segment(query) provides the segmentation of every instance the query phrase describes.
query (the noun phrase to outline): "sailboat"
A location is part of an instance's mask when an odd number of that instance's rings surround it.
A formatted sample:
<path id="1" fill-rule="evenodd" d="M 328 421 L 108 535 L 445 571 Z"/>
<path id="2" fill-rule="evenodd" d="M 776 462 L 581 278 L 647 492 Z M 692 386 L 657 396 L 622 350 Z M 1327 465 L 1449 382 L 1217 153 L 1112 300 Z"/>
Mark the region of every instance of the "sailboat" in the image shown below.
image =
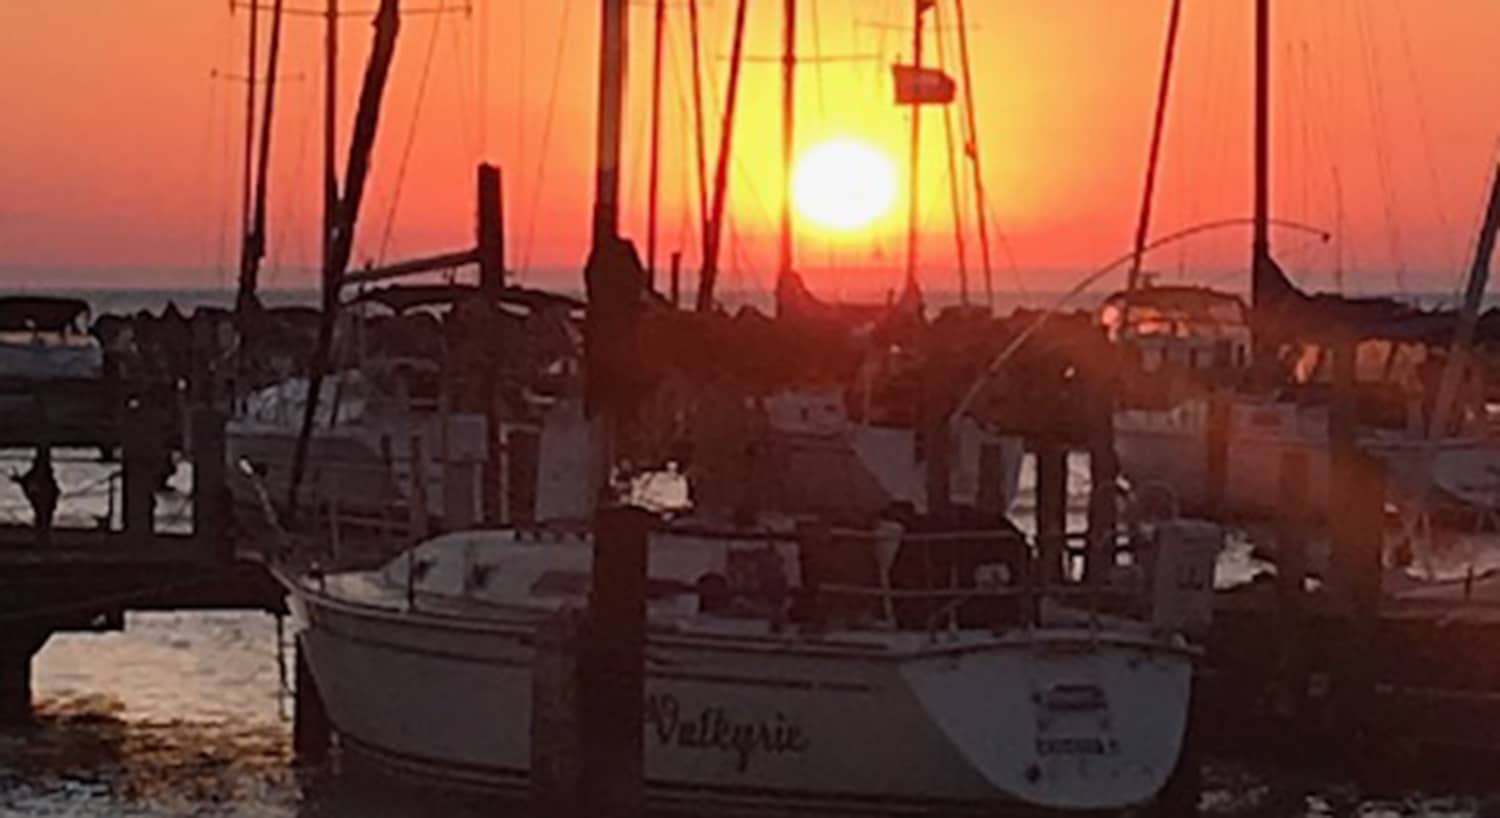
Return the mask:
<path id="1" fill-rule="evenodd" d="M 812 527 L 772 515 L 732 523 L 695 516 L 691 482 L 671 465 L 638 469 L 609 482 L 617 498 L 658 516 L 647 559 L 644 785 L 651 807 L 740 808 L 877 814 L 994 814 L 1000 811 L 1120 809 L 1150 803 L 1175 773 L 1183 745 L 1195 651 L 1188 639 L 1212 597 L 1208 577 L 1220 538 L 1216 526 L 1180 521 L 1154 529 L 1151 570 L 1135 584 L 1092 588 L 1036 586 L 1028 547 L 1010 531 L 908 533 L 898 521 L 870 519 L 853 528 Z M 399 772 L 469 786 L 517 791 L 529 786 L 538 629 L 564 611 L 585 607 L 593 577 L 591 537 L 559 530 L 454 531 L 423 542 L 375 570 L 328 573 L 278 567 L 299 630 L 298 644 L 324 701 L 341 751 Z M 634 385 L 631 331 L 647 289 L 645 270 L 616 226 L 626 1 L 604 0 L 597 207 L 589 266 L 589 390 L 605 429 L 626 430 Z M 631 446 L 628 430 L 605 436 L 615 446 Z"/>
<path id="2" fill-rule="evenodd" d="M 1237 295 L 1194 286 L 1135 287 L 1110 297 L 1099 311 L 1099 322 L 1128 358 L 1124 395 L 1114 419 L 1121 470 L 1143 491 L 1167 494 L 1176 507 L 1244 518 L 1273 517 L 1286 489 L 1287 467 L 1306 469 L 1305 501 L 1313 514 L 1326 518 L 1330 510 L 1330 452 L 1335 425 L 1355 426 L 1355 445 L 1385 462 L 1387 501 L 1401 513 L 1405 538 L 1416 547 L 1433 519 L 1471 523 L 1500 501 L 1500 442 L 1491 433 L 1480 378 L 1469 367 L 1473 333 L 1500 214 L 1500 173 L 1480 235 L 1465 305 L 1458 314 L 1425 313 L 1387 299 L 1353 299 L 1301 293 L 1270 255 L 1268 182 L 1269 0 L 1257 0 L 1256 30 L 1255 207 L 1251 300 L 1248 305 Z M 1329 391 L 1340 355 L 1345 357 L 1352 400 L 1342 421 Z M 1150 171 L 1139 239 L 1143 240 L 1150 193 Z"/>

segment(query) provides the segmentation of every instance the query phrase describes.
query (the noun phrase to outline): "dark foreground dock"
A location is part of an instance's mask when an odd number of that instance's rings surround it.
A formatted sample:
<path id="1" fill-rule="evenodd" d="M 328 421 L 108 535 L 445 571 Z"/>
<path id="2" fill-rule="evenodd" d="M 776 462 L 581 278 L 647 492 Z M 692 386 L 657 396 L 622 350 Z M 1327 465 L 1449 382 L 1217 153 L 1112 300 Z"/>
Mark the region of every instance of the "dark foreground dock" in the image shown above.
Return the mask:
<path id="1" fill-rule="evenodd" d="M 93 528 L 52 526 L 59 493 L 51 467 L 51 442 L 57 439 L 50 429 L 10 427 L 12 437 L 29 432 L 34 450 L 32 466 L 22 481 L 36 524 L 0 526 L 0 723 L 28 720 L 31 708 L 30 659 L 57 632 L 120 630 L 129 611 L 212 609 L 256 609 L 279 611 L 284 603 L 279 590 L 232 522 L 224 488 L 223 417 L 212 410 L 194 413 L 189 437 L 194 483 L 190 523 L 185 530 L 169 531 L 158 521 L 155 507 L 164 459 L 174 443 L 161 433 L 165 425 L 146 421 L 146 408 L 135 404 L 135 417 L 127 415 L 118 424 L 108 415 L 92 428 L 74 427 L 63 440 L 75 445 L 81 442 L 121 452 L 122 526 L 106 518 Z"/>

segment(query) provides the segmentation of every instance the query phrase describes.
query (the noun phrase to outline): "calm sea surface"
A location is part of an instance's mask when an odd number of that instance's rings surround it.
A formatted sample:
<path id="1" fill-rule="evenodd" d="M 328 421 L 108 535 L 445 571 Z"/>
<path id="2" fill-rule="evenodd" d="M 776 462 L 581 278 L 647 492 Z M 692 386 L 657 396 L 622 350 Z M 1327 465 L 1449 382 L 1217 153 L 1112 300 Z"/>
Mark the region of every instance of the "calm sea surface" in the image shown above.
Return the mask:
<path id="1" fill-rule="evenodd" d="M 287 698 L 283 691 L 277 623 L 270 615 L 254 612 L 144 614 L 128 616 L 123 633 L 55 635 L 33 662 L 38 722 L 31 728 L 0 732 L 0 816 L 111 818 L 118 816 L 244 816 L 248 818 L 428 818 L 525 814 L 517 805 L 479 801 L 351 770 L 298 770 L 291 765 Z M 1392 799 L 1371 799 L 1334 780 L 1306 781 L 1288 771 L 1211 763 L 1207 770 L 1203 805 L 1210 814 L 1270 816 L 1474 816 L 1489 813 L 1483 793 L 1411 793 Z M 74 461 L 59 468 L 66 499 L 62 515 L 70 525 L 110 513 L 109 466 Z M 165 523 L 179 516 L 191 476 L 180 472 L 160 504 Z M 12 482 L 0 476 L 0 517 L 26 519 L 25 505 Z M 124 294 L 97 305 L 105 310 L 151 306 L 138 294 Z M 25 466 L 0 457 L 0 475 Z"/>

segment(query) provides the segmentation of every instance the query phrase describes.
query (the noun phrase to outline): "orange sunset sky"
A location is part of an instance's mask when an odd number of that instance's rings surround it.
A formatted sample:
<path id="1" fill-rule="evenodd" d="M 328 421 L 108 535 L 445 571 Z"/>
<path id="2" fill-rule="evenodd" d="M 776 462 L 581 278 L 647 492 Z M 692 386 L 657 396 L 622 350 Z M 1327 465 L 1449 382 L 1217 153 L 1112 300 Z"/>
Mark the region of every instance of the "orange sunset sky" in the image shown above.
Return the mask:
<path id="1" fill-rule="evenodd" d="M 0 286 L 123 286 L 214 287 L 232 284 L 237 250 L 244 86 L 210 74 L 244 72 L 247 14 L 222 0 L 5 0 L 0 3 Z M 1450 291 L 1469 255 L 1500 136 L 1499 3 L 1487 0 L 1278 0 L 1274 3 L 1273 212 L 1337 232 L 1329 245 L 1290 232 L 1272 234 L 1278 256 L 1295 278 L 1313 289 Z M 475 0 L 469 13 L 405 18 L 356 243 L 355 264 L 456 249 L 471 242 L 473 165 L 486 158 L 505 170 L 509 264 L 527 284 L 577 288 L 591 201 L 599 7 L 597 0 Z M 996 241 L 996 289 L 1056 289 L 1130 247 L 1169 6 L 1167 0 L 968 0 L 980 139 Z M 1250 211 L 1251 1 L 1187 0 L 1152 234 Z M 800 50 L 868 58 L 804 66 L 799 79 L 799 149 L 834 136 L 855 136 L 889 155 L 905 178 L 908 114 L 892 105 L 889 63 L 910 53 L 910 0 L 800 0 Z M 323 23 L 295 16 L 287 21 L 274 133 L 267 285 L 311 284 L 318 242 Z M 779 69 L 763 60 L 746 65 L 724 261 L 726 288 L 765 290 L 773 281 L 779 162 Z M 696 203 L 685 1 L 672 0 L 666 67 L 661 246 L 697 267 Z M 801 228 L 797 263 L 816 290 L 835 296 L 885 290 L 899 282 L 904 255 L 904 204 L 870 228 L 847 237 Z M 624 228 L 644 248 L 652 7 L 632 5 Z M 942 112 L 924 112 L 922 255 L 925 285 L 954 286 L 954 254 Z M 1185 243 L 1150 260 L 1165 279 L 1239 286 L 1249 232 L 1232 231 Z M 712 146 L 725 82 L 733 0 L 702 0 Z M 367 18 L 350 16 L 342 24 L 340 135 L 347 137 L 371 31 Z M 765 59 L 781 47 L 780 2 L 752 0 L 747 53 Z M 464 8 L 463 0 L 407 0 L 405 6 Z M 952 0 L 941 0 L 939 25 L 952 24 Z M 970 264 L 978 257 L 970 211 Z M 952 31 L 942 43 L 956 63 Z"/>

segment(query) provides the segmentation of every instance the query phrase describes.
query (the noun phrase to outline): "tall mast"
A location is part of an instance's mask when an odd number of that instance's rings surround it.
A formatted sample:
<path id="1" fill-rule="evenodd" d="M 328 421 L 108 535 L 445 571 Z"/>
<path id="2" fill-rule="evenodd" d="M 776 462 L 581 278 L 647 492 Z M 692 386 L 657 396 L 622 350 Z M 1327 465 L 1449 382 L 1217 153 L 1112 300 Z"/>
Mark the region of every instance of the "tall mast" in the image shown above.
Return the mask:
<path id="1" fill-rule="evenodd" d="M 266 240 L 266 207 L 273 117 L 283 15 L 283 0 L 275 0 L 274 5 L 265 83 L 266 87 L 261 125 L 260 143 L 256 174 L 253 212 L 244 244 L 239 291 L 239 308 L 243 310 L 255 302 L 258 285 L 259 265 L 265 254 Z"/>
<path id="2" fill-rule="evenodd" d="M 1164 58 L 1160 77 L 1142 201 L 1135 237 L 1134 253 L 1127 280 L 1127 290 L 1132 291 L 1138 288 L 1144 247 L 1147 240 L 1161 143 L 1163 135 L 1181 8 L 1181 0 L 1173 0 L 1170 12 Z"/>
<path id="3" fill-rule="evenodd" d="M 338 0 L 326 0 L 325 82 L 324 99 L 324 204 L 321 252 L 322 285 L 325 289 L 336 285 L 329 281 L 331 253 L 339 196 L 336 165 L 336 125 L 338 69 L 338 39 L 339 5 Z"/>
<path id="4" fill-rule="evenodd" d="M 919 186 L 921 103 L 911 107 L 911 126 L 908 194 L 909 202 L 905 291 L 911 292 L 916 282 L 919 223 Z M 922 52 L 924 36 L 924 4 L 931 0 L 913 0 L 914 16 L 913 41 L 913 68 L 919 75 L 923 64 Z"/>
<path id="5" fill-rule="evenodd" d="M 793 265 L 792 178 L 795 144 L 795 89 L 796 53 L 796 0 L 784 0 L 783 7 L 784 38 L 782 60 L 782 196 L 779 237 L 778 284 L 789 279 Z M 778 286 L 777 293 L 783 289 Z"/>
<path id="6" fill-rule="evenodd" d="M 1255 29 L 1254 223 L 1252 251 L 1252 285 L 1251 300 L 1253 308 L 1263 306 L 1266 290 L 1270 259 L 1268 234 L 1269 212 L 1269 62 L 1270 58 L 1269 39 L 1270 15 L 1269 0 L 1256 0 Z"/>
<path id="7" fill-rule="evenodd" d="M 965 232 L 959 190 L 960 184 L 954 152 L 953 120 L 951 106 L 944 106 L 943 113 L 944 137 L 948 168 L 950 201 L 952 213 L 960 293 L 960 304 L 967 308 L 970 303 Z M 939 70 L 945 70 L 947 61 L 941 23 L 939 18 L 937 41 Z"/>
<path id="8" fill-rule="evenodd" d="M 705 244 L 705 257 L 695 306 L 697 311 L 704 312 L 712 309 L 714 302 L 719 248 L 723 225 L 723 215 L 727 198 L 728 172 L 731 151 L 740 72 L 743 60 L 743 48 L 748 0 L 738 0 L 731 53 L 729 83 L 720 135 L 719 152 L 716 161 L 712 207 Z"/>
<path id="9" fill-rule="evenodd" d="M 648 280 L 654 289 L 657 254 L 659 174 L 659 163 L 663 48 L 666 14 L 666 0 L 656 0 L 654 20 L 654 43 L 652 77 L 652 110 L 651 115 L 647 258 L 647 268 Z"/>
<path id="10" fill-rule="evenodd" d="M 328 167 L 327 187 L 330 195 L 326 217 L 331 224 L 325 238 L 320 322 L 311 364 L 301 426 L 294 453 L 287 506 L 289 517 L 295 517 L 313 427 L 316 422 L 322 382 L 329 365 L 343 276 L 353 249 L 354 230 L 371 164 L 370 160 L 386 86 L 400 28 L 400 0 L 380 0 L 374 23 L 374 37 L 360 92 L 350 139 L 343 194 L 338 194 L 336 172 L 331 162 Z M 329 0 L 329 78 L 333 76 L 335 38 L 332 33 L 338 20 L 335 0 Z M 331 148 L 333 131 L 331 115 L 326 122 L 326 148 Z M 325 102 L 330 111 L 335 95 L 331 93 Z M 331 81 L 328 90 L 335 90 Z"/>
<path id="11" fill-rule="evenodd" d="M 994 307 L 994 296 L 991 254 L 988 232 L 988 208 L 984 188 L 975 110 L 970 55 L 968 46 L 964 0 L 955 0 L 960 51 L 963 74 L 964 106 L 967 128 L 967 140 L 966 149 L 972 164 L 972 178 L 975 194 L 982 262 L 985 284 L 987 306 L 992 312 Z"/>
<path id="12" fill-rule="evenodd" d="M 694 113 L 696 136 L 695 142 L 698 176 L 699 207 L 701 256 L 700 267 L 705 263 L 707 252 L 709 214 L 708 187 L 706 164 L 706 145 L 702 83 L 701 75 L 700 26 L 698 0 L 688 0 L 694 103 Z"/>
<path id="13" fill-rule="evenodd" d="M 242 169 L 242 209 L 241 232 L 242 239 L 239 290 L 242 299 L 246 289 L 247 259 L 253 254 L 252 197 L 252 171 L 255 149 L 254 141 L 255 99 L 258 65 L 258 2 L 250 2 L 249 9 L 248 60 L 246 74 L 246 107 L 243 139 L 244 147 Z"/>
<path id="14" fill-rule="evenodd" d="M 1467 370 L 1477 322 L 1487 287 L 1497 232 L 1500 228 L 1500 166 L 1496 167 L 1488 205 L 1477 243 L 1475 254 L 1467 282 L 1465 296 L 1459 315 L 1446 366 L 1442 374 L 1429 423 L 1429 438 L 1434 440 L 1445 435 L 1449 427 L 1449 417 L 1453 405 L 1456 401 L 1460 384 Z"/>
<path id="15" fill-rule="evenodd" d="M 602 8 L 599 110 L 596 138 L 597 157 L 595 207 L 593 226 L 593 236 L 595 247 L 618 236 L 620 159 L 625 77 L 625 68 L 627 0 L 601 0 Z"/>

